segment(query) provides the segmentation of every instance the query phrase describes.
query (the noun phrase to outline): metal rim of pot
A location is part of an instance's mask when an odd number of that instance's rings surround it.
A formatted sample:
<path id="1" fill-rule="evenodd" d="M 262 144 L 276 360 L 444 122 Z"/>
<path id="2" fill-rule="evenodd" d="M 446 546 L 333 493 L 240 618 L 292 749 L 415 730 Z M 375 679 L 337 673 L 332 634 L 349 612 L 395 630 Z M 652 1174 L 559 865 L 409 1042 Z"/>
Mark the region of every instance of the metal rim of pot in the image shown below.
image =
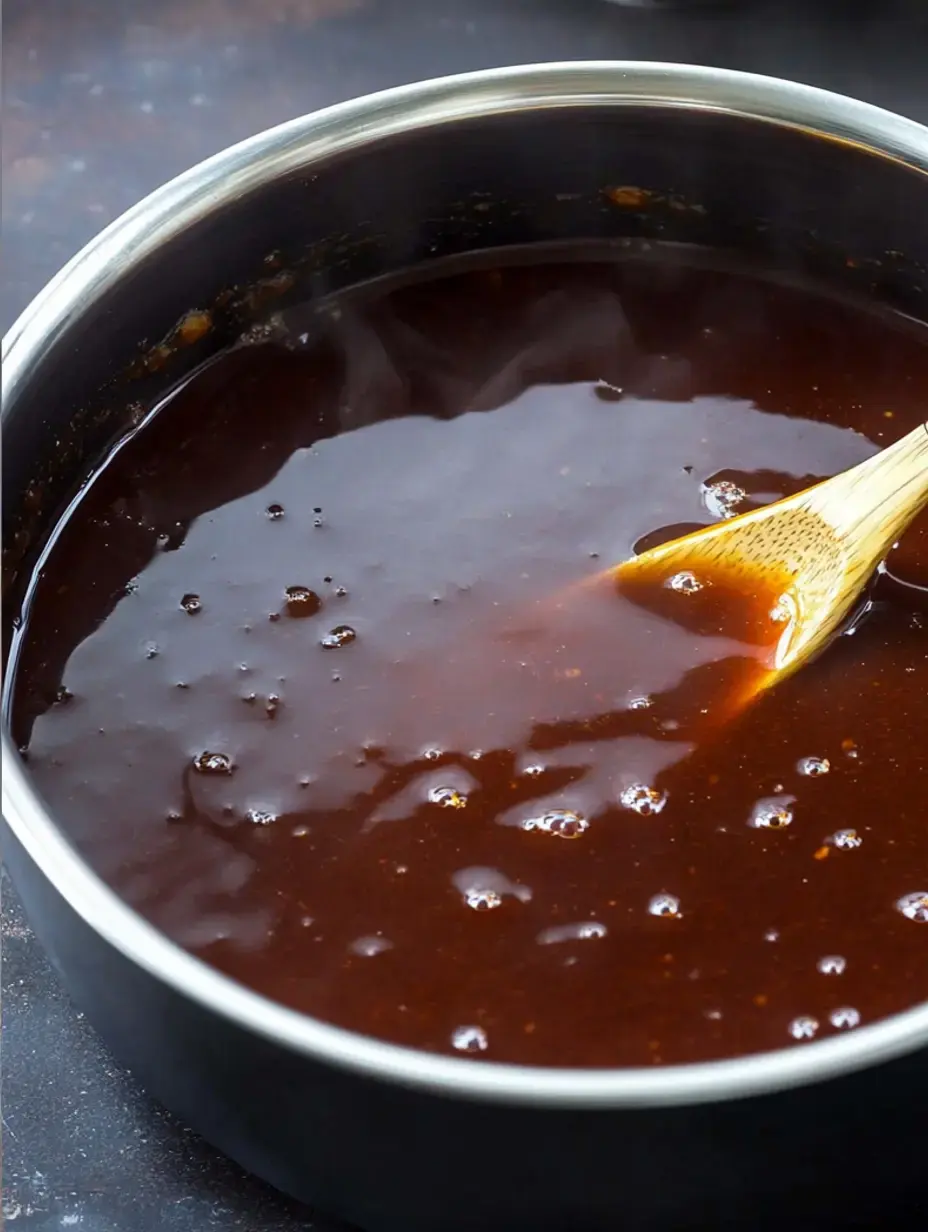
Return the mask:
<path id="1" fill-rule="evenodd" d="M 928 127 L 856 100 L 784 80 L 713 68 L 650 62 L 575 62 L 487 70 L 399 87 L 343 103 L 283 124 L 232 146 L 164 185 L 111 224 L 68 263 L 23 312 L 4 339 L 2 357 L 2 421 L 49 344 L 64 335 L 86 307 L 163 244 L 237 196 L 279 176 L 384 137 L 418 130 L 457 118 L 477 118 L 549 107 L 642 105 L 710 109 L 843 140 L 903 162 L 928 176 Z M 24 849 L 54 887 L 93 930 L 124 955 L 181 994 L 249 1030 L 317 1060 L 388 1081 L 460 1097 L 524 1105 L 585 1108 L 665 1106 L 739 1098 L 822 1080 L 894 1058 L 928 1044 L 928 1002 L 844 1036 L 793 1048 L 725 1060 L 649 1069 L 560 1069 L 473 1062 L 397 1046 L 316 1020 L 260 996 L 182 950 L 133 911 L 86 865 L 42 804 L 10 739 L 3 730 L 2 814 Z"/>

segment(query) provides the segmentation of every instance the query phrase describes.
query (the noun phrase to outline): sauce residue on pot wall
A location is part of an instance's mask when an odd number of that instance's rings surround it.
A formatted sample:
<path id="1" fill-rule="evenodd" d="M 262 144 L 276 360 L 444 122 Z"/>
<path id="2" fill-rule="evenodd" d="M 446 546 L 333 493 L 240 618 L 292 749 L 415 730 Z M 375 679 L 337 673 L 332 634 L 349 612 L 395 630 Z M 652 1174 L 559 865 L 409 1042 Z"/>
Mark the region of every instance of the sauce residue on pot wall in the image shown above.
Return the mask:
<path id="1" fill-rule="evenodd" d="M 128 902 L 188 949 L 271 998 L 359 1031 L 454 1054 L 538 1064 L 647 1065 L 722 1057 L 822 1038 L 905 1008 L 928 995 L 928 827 L 925 823 L 928 635 L 916 588 L 877 586 L 865 617 L 820 660 L 736 718 L 730 702 L 769 656 L 766 595 L 747 625 L 702 593 L 704 578 L 669 578 L 658 609 L 619 592 L 603 570 L 642 543 L 770 501 L 856 463 L 922 420 L 928 389 L 928 333 L 806 291 L 673 259 L 595 261 L 505 264 L 368 290 L 288 315 L 289 341 L 241 347 L 207 366 L 109 458 L 58 529 L 33 587 L 18 657 L 13 719 L 37 785 L 81 851 Z M 928 582 L 928 543 L 923 519 L 894 555 L 902 582 Z"/>

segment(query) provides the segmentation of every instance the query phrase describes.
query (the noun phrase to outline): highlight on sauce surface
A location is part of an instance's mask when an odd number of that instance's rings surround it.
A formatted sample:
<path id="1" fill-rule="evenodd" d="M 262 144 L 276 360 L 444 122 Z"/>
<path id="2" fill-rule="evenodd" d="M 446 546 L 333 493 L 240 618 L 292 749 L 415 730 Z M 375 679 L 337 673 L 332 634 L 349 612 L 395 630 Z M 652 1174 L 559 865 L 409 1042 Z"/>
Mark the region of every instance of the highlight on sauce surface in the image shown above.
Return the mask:
<path id="1" fill-rule="evenodd" d="M 801 288 L 668 255 L 619 262 L 586 249 L 370 286 L 326 304 L 293 311 L 275 340 L 234 348 L 198 373 L 110 455 L 60 524 L 33 584 L 16 650 L 13 726 L 40 791 L 80 851 L 126 901 L 188 950 L 267 996 L 350 1029 L 459 1057 L 542 1065 L 651 1067 L 804 1044 L 870 1023 L 928 997 L 928 686 L 928 521 L 922 516 L 892 555 L 858 619 L 822 658 L 745 709 L 736 703 L 769 666 L 779 628 L 775 593 L 734 594 L 722 578 L 680 574 L 638 588 L 618 585 L 607 568 L 649 544 L 776 499 L 857 463 L 922 420 L 928 398 L 928 330 Z"/>

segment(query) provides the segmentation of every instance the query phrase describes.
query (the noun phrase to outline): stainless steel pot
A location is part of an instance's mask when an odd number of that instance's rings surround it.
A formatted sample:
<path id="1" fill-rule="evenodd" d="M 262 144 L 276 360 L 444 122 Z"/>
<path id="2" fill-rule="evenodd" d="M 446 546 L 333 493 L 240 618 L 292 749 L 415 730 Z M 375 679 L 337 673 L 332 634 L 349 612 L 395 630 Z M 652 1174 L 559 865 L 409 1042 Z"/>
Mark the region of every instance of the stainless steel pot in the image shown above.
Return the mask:
<path id="1" fill-rule="evenodd" d="M 660 240 L 725 247 L 748 259 L 851 290 L 928 320 L 928 129 L 871 107 L 798 85 L 717 70 L 657 64 L 589 63 L 499 70 L 401 88 L 293 121 L 220 154 L 156 192 L 90 243 L 26 310 L 5 341 L 3 368 L 5 632 L 14 639 L 24 581 L 59 510 L 107 446 L 156 398 L 244 326 L 286 303 L 451 253 L 518 243 L 594 238 L 641 245 Z M 34 925 L 74 997 L 152 1092 L 227 1153 L 286 1191 L 377 1232 L 695 1227 L 837 1226 L 845 1217 L 886 1219 L 887 1204 L 924 1197 L 928 1090 L 928 1005 L 850 1034 L 800 1048 L 719 1063 L 648 1070 L 536 1070 L 421 1054 L 344 1032 L 261 999 L 178 949 L 119 901 L 80 859 L 37 795 L 5 727 L 3 753 L 4 853 Z M 192 308 L 210 308 L 213 328 L 193 345 L 173 326 Z"/>

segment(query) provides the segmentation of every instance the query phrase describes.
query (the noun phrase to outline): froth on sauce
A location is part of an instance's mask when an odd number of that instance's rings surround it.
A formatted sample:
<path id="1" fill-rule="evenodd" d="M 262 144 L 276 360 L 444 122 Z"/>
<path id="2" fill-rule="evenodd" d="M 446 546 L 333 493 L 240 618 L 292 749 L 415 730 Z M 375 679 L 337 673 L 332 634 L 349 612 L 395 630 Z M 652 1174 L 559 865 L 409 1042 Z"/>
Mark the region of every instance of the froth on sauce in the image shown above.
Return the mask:
<path id="1" fill-rule="evenodd" d="M 286 340 L 230 351 L 194 378 L 103 465 L 58 531 L 33 588 L 17 657 L 13 720 L 38 786 L 82 852 L 125 899 L 179 943 L 263 994 L 349 1028 L 453 1055 L 545 1065 L 649 1065 L 694 1061 L 804 1043 L 908 1007 L 928 992 L 928 829 L 925 824 L 928 634 L 912 588 L 928 580 L 925 519 L 899 549 L 904 586 L 876 592 L 866 619 L 816 663 L 736 716 L 733 698 L 770 665 L 770 595 L 740 597 L 685 577 L 648 596 L 618 587 L 606 569 L 644 543 L 768 502 L 854 464 L 921 421 L 928 382 L 928 333 L 804 290 L 679 259 L 616 262 L 588 259 L 510 263 L 346 295 L 332 310 L 294 312 Z"/>

